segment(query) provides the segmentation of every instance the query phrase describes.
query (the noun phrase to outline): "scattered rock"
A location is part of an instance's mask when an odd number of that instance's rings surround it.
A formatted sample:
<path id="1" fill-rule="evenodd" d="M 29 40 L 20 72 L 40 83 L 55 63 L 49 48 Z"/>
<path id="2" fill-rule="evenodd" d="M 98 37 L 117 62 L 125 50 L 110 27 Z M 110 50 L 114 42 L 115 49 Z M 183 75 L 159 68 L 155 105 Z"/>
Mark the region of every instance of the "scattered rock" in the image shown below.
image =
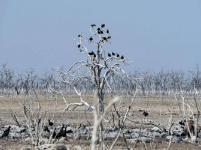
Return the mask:
<path id="1" fill-rule="evenodd" d="M 22 146 L 20 150 L 32 150 L 31 146 L 27 145 L 23 145 L 25 146 Z"/>

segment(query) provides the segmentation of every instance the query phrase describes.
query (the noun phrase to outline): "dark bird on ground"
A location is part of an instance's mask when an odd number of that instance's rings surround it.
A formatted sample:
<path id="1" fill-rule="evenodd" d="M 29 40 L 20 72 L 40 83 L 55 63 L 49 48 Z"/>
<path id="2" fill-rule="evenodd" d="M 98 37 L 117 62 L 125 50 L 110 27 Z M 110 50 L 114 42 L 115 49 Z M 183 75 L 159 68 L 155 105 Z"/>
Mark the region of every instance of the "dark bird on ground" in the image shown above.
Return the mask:
<path id="1" fill-rule="evenodd" d="M 52 137 L 56 139 L 60 138 L 61 137 L 65 137 L 67 132 L 66 131 L 67 126 L 65 127 L 64 128 L 64 124 L 60 129 L 58 133 L 55 132 L 55 128 L 52 136 Z"/>
<path id="2" fill-rule="evenodd" d="M 113 57 L 115 54 L 113 51 L 112 53 Z"/>
<path id="3" fill-rule="evenodd" d="M 122 54 L 121 59 L 124 59 L 124 56 Z"/>
<path id="4" fill-rule="evenodd" d="M 145 117 L 149 115 L 148 114 L 145 110 L 143 113 L 143 114 Z"/>
<path id="5" fill-rule="evenodd" d="M 41 122 L 41 119 L 38 119 L 38 126 Z"/>
<path id="6" fill-rule="evenodd" d="M 50 132 L 50 131 L 47 126 L 44 126 L 43 129 L 43 131 L 47 132 L 45 131 L 49 132 Z"/>
<path id="7" fill-rule="evenodd" d="M 6 137 L 7 137 L 10 131 L 11 126 L 9 126 L 3 133 L 1 137 L 1 138 Z"/>
<path id="8" fill-rule="evenodd" d="M 66 130 L 67 126 L 65 127 L 63 126 L 60 130 L 59 134 L 61 138 L 62 137 L 66 137 Z"/>
<path id="9" fill-rule="evenodd" d="M 92 51 L 87 54 L 91 55 L 94 55 L 94 52 Z"/>
<path id="10" fill-rule="evenodd" d="M 49 126 L 53 126 L 53 122 L 50 121 L 50 119 L 48 119 Z"/>
<path id="11" fill-rule="evenodd" d="M 57 134 L 56 134 L 55 130 L 57 129 L 55 128 L 52 135 L 52 138 L 55 138 Z"/>
<path id="12" fill-rule="evenodd" d="M 106 33 L 109 34 L 109 30 L 107 29 Z"/>
<path id="13" fill-rule="evenodd" d="M 107 39 L 111 39 L 111 36 L 108 36 Z"/>
<path id="14" fill-rule="evenodd" d="M 17 93 L 18 96 L 20 93 L 21 92 L 19 92 L 17 87 L 15 87 L 15 89 Z"/>
<path id="15" fill-rule="evenodd" d="M 103 24 L 102 23 L 101 28 L 104 28 L 105 26 L 105 24 Z"/>
<path id="16" fill-rule="evenodd" d="M 97 26 L 95 24 L 91 24 L 91 27 Z"/>
<path id="17" fill-rule="evenodd" d="M 80 44 L 78 44 L 78 48 L 80 48 Z"/>
<path id="18" fill-rule="evenodd" d="M 112 54 L 108 53 L 108 57 L 111 57 L 111 55 Z"/>
<path id="19" fill-rule="evenodd" d="M 119 56 L 118 52 L 117 54 L 116 52 L 117 56 L 118 58 Z"/>
<path id="20" fill-rule="evenodd" d="M 79 35 L 77 36 L 80 38 L 83 36 Z"/>
<path id="21" fill-rule="evenodd" d="M 89 41 L 93 41 L 93 38 L 91 37 L 90 36 Z"/>

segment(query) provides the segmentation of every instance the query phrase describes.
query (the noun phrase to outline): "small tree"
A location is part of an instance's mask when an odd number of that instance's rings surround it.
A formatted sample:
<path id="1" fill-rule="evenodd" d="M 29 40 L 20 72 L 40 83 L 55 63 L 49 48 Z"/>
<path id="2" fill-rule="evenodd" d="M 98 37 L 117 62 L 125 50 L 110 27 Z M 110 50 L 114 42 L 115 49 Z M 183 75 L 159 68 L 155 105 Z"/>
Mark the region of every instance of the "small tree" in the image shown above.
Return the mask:
<path id="1" fill-rule="evenodd" d="M 100 116 L 104 111 L 104 90 L 105 86 L 109 86 L 108 87 L 112 92 L 112 89 L 108 81 L 108 78 L 110 74 L 117 73 L 122 73 L 126 75 L 128 78 L 128 76 L 120 66 L 121 63 L 124 63 L 125 65 L 129 64 L 129 59 L 124 57 L 123 55 L 121 56 L 117 53 L 111 52 L 113 53 L 106 53 L 105 47 L 107 43 L 111 44 L 110 40 L 111 38 L 109 29 L 105 30 L 105 24 L 102 24 L 100 28 L 95 29 L 96 25 L 92 24 L 90 28 L 90 33 L 91 31 L 92 36 L 86 40 L 89 44 L 95 44 L 97 49 L 98 50 L 89 52 L 89 50 L 84 46 L 83 41 L 83 36 L 82 34 L 78 35 L 79 41 L 78 41 L 74 38 L 75 42 L 77 45 L 79 52 L 86 55 L 86 61 L 79 61 L 73 64 L 70 68 L 70 69 L 65 72 L 63 72 L 58 68 L 54 71 L 60 72 L 58 76 L 61 81 L 65 83 L 69 84 L 73 86 L 76 92 L 80 97 L 81 101 L 80 103 L 74 103 L 68 104 L 65 100 L 67 107 L 65 110 L 68 110 L 71 105 L 75 105 L 76 106 L 72 108 L 74 109 L 78 106 L 85 105 L 90 108 L 94 110 L 94 107 L 89 105 L 88 103 L 83 100 L 81 96 L 81 92 L 78 92 L 77 87 L 85 81 L 89 82 L 98 92 L 97 91 L 97 95 L 99 102 L 99 108 L 98 112 Z M 83 71 L 79 71 L 83 69 L 85 70 Z"/>

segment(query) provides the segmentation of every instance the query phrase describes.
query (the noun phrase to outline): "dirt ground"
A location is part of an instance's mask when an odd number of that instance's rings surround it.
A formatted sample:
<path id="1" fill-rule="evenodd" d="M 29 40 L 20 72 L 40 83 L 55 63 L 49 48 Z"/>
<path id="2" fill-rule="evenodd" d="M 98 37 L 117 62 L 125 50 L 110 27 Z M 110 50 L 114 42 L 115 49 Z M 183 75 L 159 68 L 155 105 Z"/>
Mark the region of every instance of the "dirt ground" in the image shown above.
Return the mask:
<path id="1" fill-rule="evenodd" d="M 165 97 L 159 98 L 151 97 L 153 98 L 141 97 L 134 98 L 135 99 L 128 116 L 129 119 L 141 122 L 141 121 L 148 122 L 151 120 L 158 124 L 163 125 L 167 125 L 172 113 L 173 122 L 178 120 L 180 118 L 179 113 L 179 108 L 177 103 L 174 98 L 170 98 L 166 99 Z M 89 124 L 93 125 L 93 113 L 90 111 L 82 111 L 87 109 L 83 106 L 78 107 L 73 111 L 62 111 L 66 108 L 66 104 L 61 96 L 52 95 L 48 97 L 40 96 L 39 97 L 41 108 L 41 113 L 44 118 L 54 120 L 55 123 L 59 124 L 66 123 L 64 124 L 70 123 L 71 125 L 75 125 L 79 123 Z M 22 125 L 26 123 L 26 120 L 25 120 L 21 103 L 25 102 L 26 106 L 31 109 L 35 111 L 37 110 L 37 101 L 35 97 L 29 96 L 10 96 L 0 95 L 0 127 L 4 127 L 6 125 L 17 125 L 11 116 L 11 111 L 15 114 L 20 124 Z M 9 138 L 7 139 L 0 139 L 0 150 L 15 149 L 20 149 L 21 146 L 27 144 L 23 139 L 13 139 Z M 125 112 L 132 99 L 121 95 L 121 100 L 116 106 L 119 110 L 122 115 L 126 113 Z M 201 147 L 195 146 L 191 144 L 183 142 L 179 144 L 171 144 L 170 149 L 176 150 L 183 149 L 190 149 L 192 150 L 201 149 Z M 90 146 L 90 141 L 84 140 L 79 140 L 75 141 L 70 139 L 63 144 L 79 145 L 86 148 Z M 80 102 L 80 97 L 75 95 L 69 95 L 64 97 L 67 103 L 71 103 Z M 140 124 L 137 124 L 127 120 L 125 125 L 127 129 L 132 128 L 139 127 Z M 114 149 L 126 149 L 124 141 L 120 140 L 116 144 Z M 168 147 L 168 143 L 156 141 L 157 145 L 157 149 L 165 149 Z M 93 104 L 93 96 L 89 95 L 87 96 L 83 96 L 83 99 L 91 105 Z M 137 143 L 136 149 L 145 149 L 143 143 Z M 111 100 L 110 96 L 106 96 L 104 103 L 106 106 Z M 147 118 L 142 115 L 142 111 L 138 110 L 146 110 L 149 114 Z M 153 149 L 153 145 L 146 143 L 147 149 Z M 110 146 L 113 141 L 105 141 L 106 146 Z M 150 128 L 154 126 L 148 125 L 144 125 L 143 128 Z M 188 114 L 189 112 L 187 107 L 185 107 L 186 112 L 184 113 Z M 109 119 L 111 113 L 108 113 L 106 119 Z M 133 147 L 133 143 L 128 143 L 129 147 Z M 183 109 L 182 105 L 179 106 Z M 191 101 L 190 99 L 187 101 Z M 200 121 L 199 124 L 201 125 Z M 196 113 L 196 111 L 193 112 Z"/>

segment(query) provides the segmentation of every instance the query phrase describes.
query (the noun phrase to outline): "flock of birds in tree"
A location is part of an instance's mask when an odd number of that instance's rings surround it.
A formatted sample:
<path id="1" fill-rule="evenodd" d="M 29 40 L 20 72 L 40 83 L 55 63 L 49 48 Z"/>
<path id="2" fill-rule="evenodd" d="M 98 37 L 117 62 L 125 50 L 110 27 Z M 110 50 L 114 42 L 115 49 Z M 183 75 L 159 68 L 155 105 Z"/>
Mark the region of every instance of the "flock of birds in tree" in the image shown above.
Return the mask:
<path id="1" fill-rule="evenodd" d="M 97 34 L 104 34 L 104 30 L 105 24 L 103 24 L 102 23 L 101 28 L 97 28 Z M 111 56 L 110 52 L 109 54 L 108 52 L 108 57 L 111 57 L 117 55 L 115 56 L 121 59 L 125 59 L 124 58 L 123 54 L 120 58 L 120 56 L 117 52 L 116 55 L 113 51 Z M 105 37 L 107 36 L 103 36 L 101 40 L 101 42 L 108 41 L 108 39 L 111 39 L 111 36 Z M 90 54 L 88 55 L 95 57 L 96 57 L 96 54 L 92 51 L 87 53 Z M 109 29 L 106 30 L 107 35 L 111 34 L 110 33 Z M 91 36 L 88 41 L 91 42 L 93 41 L 93 39 Z M 93 29 L 96 25 L 95 24 L 91 24 L 91 26 Z M 82 35 L 78 35 L 79 38 L 82 38 Z M 82 47 L 80 46 L 82 45 L 78 44 L 78 48 Z"/>

